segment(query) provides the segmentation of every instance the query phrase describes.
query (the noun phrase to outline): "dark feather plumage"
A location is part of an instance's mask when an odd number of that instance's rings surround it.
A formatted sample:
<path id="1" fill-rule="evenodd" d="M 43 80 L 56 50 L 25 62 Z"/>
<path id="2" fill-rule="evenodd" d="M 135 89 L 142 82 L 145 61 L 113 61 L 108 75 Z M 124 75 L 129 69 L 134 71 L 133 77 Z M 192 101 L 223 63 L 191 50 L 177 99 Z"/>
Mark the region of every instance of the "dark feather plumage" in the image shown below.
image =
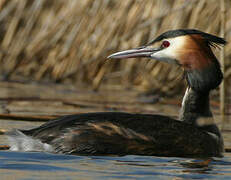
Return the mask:
<path id="1" fill-rule="evenodd" d="M 113 154 L 121 155 L 132 154 L 148 155 L 194 157 L 195 156 L 222 156 L 222 149 L 216 147 L 220 147 L 220 142 L 213 138 L 207 133 L 209 128 L 203 130 L 199 127 L 170 118 L 170 117 L 158 115 L 138 114 L 134 114 L 115 112 L 103 113 L 92 113 L 66 116 L 49 122 L 37 128 L 29 130 L 21 130 L 25 134 L 31 136 L 53 146 L 56 153 L 66 153 L 99 155 L 106 154 L 108 155 Z M 216 134 L 220 131 L 214 127 L 210 128 L 210 132 Z"/>

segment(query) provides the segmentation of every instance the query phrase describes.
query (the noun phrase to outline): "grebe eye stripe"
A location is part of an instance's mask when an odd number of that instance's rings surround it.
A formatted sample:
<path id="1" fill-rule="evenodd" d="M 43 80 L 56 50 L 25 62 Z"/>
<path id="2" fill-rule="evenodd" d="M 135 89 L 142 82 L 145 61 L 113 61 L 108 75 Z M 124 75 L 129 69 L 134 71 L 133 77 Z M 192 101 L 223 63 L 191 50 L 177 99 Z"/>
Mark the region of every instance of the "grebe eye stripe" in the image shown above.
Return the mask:
<path id="1" fill-rule="evenodd" d="M 163 41 L 162 46 L 162 47 L 166 48 L 170 46 L 170 45 L 169 41 Z"/>

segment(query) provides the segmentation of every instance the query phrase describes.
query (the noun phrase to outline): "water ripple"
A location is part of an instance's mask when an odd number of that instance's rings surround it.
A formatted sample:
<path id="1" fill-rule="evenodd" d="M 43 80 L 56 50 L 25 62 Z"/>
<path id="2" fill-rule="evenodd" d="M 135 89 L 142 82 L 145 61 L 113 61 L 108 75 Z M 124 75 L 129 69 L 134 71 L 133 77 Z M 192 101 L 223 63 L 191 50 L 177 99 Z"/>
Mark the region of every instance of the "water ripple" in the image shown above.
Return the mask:
<path id="1" fill-rule="evenodd" d="M 228 153 L 224 158 L 214 158 L 209 160 L 182 158 L 175 158 L 144 156 L 134 156 L 134 155 L 118 157 L 106 156 L 84 156 L 62 155 L 37 152 L 16 152 L 0 151 L 0 169 L 3 179 L 13 179 L 13 177 L 17 177 L 17 179 L 88 179 L 143 179 L 188 179 L 231 179 L 231 158 Z"/>

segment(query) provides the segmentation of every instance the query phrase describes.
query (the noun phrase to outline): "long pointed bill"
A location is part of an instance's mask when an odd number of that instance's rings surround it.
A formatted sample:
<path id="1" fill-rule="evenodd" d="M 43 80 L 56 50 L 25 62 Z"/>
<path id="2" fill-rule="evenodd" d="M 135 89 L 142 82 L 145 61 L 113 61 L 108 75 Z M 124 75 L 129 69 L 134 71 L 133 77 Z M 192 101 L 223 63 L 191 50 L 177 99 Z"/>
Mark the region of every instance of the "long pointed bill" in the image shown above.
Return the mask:
<path id="1" fill-rule="evenodd" d="M 123 51 L 115 53 L 107 57 L 108 58 L 120 59 L 125 58 L 129 58 L 144 57 L 149 57 L 155 52 L 159 50 L 160 49 L 156 49 L 148 47 L 142 47 L 140 48 L 139 48 L 128 50 Z"/>

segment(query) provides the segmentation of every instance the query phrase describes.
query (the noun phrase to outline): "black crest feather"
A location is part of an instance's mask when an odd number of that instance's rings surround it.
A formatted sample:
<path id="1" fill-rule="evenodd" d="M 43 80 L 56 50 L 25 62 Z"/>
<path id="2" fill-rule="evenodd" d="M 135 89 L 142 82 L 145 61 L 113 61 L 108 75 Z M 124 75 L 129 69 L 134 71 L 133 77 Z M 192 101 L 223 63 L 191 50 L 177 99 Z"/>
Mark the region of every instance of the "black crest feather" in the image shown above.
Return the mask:
<path id="1" fill-rule="evenodd" d="M 215 47 L 221 45 L 225 45 L 227 43 L 223 38 L 213 35 L 207 33 L 194 29 L 177 29 L 179 30 L 174 30 L 168 31 L 162 34 L 155 39 L 149 43 L 147 44 L 149 45 L 162 40 L 164 39 L 177 37 L 178 36 L 191 35 L 196 34 L 200 35 L 207 41 L 208 45 Z"/>

